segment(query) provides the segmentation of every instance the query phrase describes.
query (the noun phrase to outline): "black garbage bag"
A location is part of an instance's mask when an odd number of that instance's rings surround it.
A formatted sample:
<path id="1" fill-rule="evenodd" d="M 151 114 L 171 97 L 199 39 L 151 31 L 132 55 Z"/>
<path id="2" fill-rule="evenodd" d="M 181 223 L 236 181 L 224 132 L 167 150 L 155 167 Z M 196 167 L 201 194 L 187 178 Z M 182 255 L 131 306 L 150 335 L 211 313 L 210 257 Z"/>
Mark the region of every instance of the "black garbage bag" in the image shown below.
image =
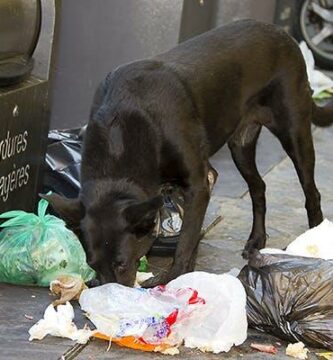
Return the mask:
<path id="1" fill-rule="evenodd" d="M 79 179 L 81 162 L 81 153 L 85 127 L 67 130 L 53 130 L 49 132 L 47 149 L 45 161 L 43 188 L 44 193 L 51 191 L 70 198 L 74 198 L 78 196 L 80 189 L 80 183 Z M 183 215 L 184 198 L 180 188 L 166 183 L 162 190 L 164 205 L 159 212 L 156 227 L 154 233 L 156 239 L 149 254 L 158 255 L 170 255 L 175 251 L 181 230 Z M 219 207 L 215 204 L 211 204 L 206 216 L 202 231 L 203 235 L 222 218 L 217 213 Z"/>
<path id="2" fill-rule="evenodd" d="M 240 271 L 239 278 L 245 288 L 247 295 L 247 310 L 249 326 L 264 332 L 270 333 L 290 342 L 302 342 L 309 346 L 323 347 L 333 351 L 333 261 L 286 255 L 263 255 L 258 252 L 250 259 L 249 264 Z"/>
<path id="3" fill-rule="evenodd" d="M 43 192 L 46 193 L 52 191 L 60 195 L 63 195 L 70 198 L 74 198 L 78 196 L 80 189 L 80 184 L 79 179 L 81 160 L 81 155 L 83 136 L 84 133 L 80 127 L 75 129 L 65 130 L 64 131 L 54 130 L 50 131 L 48 135 L 48 143 L 45 161 L 45 166 L 43 188 Z"/>

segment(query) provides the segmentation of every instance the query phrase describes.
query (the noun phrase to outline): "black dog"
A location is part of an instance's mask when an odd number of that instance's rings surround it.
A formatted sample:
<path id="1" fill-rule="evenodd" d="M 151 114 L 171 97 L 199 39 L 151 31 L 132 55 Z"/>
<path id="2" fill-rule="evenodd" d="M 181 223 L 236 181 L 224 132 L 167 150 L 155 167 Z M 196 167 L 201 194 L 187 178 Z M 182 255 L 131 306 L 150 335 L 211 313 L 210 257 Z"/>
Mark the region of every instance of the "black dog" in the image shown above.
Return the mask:
<path id="1" fill-rule="evenodd" d="M 318 108 L 313 102 L 302 55 L 296 42 L 276 26 L 245 20 L 216 29 L 183 43 L 172 50 L 148 60 L 137 61 L 120 67 L 108 75 L 96 93 L 86 134 L 82 162 L 81 182 L 82 190 L 79 199 L 71 200 L 54 195 L 48 198 L 54 207 L 71 226 L 80 226 L 89 263 L 97 272 L 102 283 L 115 281 L 133 286 L 138 259 L 151 248 L 153 239 L 150 235 L 154 226 L 156 214 L 161 204 L 160 188 L 163 183 L 176 183 L 183 188 L 185 200 L 185 214 L 182 231 L 172 267 L 167 275 L 150 281 L 147 286 L 164 283 L 182 274 L 193 270 L 202 224 L 209 198 L 208 172 L 210 168 L 209 157 L 227 143 L 238 169 L 248 184 L 253 204 L 253 228 L 243 253 L 244 258 L 254 249 L 265 247 L 265 185 L 257 170 L 255 162 L 255 147 L 262 126 L 266 126 L 279 140 L 294 164 L 306 197 L 306 206 L 310 228 L 323 221 L 319 194 L 314 181 L 314 151 L 311 132 L 311 122 L 320 126 L 328 126 L 332 121 L 333 108 Z"/>

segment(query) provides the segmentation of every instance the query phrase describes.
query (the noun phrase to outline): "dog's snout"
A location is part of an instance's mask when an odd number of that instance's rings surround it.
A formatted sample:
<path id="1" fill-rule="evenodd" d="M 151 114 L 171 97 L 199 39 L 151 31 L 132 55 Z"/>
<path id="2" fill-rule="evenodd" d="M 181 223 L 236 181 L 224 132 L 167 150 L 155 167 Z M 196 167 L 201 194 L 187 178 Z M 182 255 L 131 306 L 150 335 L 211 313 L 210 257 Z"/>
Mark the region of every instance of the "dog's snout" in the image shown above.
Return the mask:
<path id="1" fill-rule="evenodd" d="M 112 262 L 111 267 L 112 270 L 115 276 L 117 284 L 118 283 L 127 286 L 133 286 L 135 281 L 136 275 L 136 262 L 125 261 L 123 260 L 120 260 Z"/>
<path id="2" fill-rule="evenodd" d="M 127 266 L 126 262 L 122 261 L 118 261 L 113 264 L 113 269 L 118 273 L 122 274 L 126 272 L 127 270 L 128 272 L 128 264 Z"/>

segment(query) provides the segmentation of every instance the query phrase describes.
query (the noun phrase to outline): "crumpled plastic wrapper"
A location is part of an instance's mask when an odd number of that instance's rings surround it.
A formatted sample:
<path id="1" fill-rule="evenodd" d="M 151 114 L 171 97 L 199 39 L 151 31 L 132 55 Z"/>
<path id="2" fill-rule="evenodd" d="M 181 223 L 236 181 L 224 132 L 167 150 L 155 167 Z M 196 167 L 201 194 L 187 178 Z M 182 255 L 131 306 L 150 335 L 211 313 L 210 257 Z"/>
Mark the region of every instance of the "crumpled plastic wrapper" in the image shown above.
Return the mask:
<path id="1" fill-rule="evenodd" d="M 59 337 L 68 338 L 80 344 L 86 344 L 91 336 L 96 332 L 89 329 L 89 327 L 85 327 L 79 330 L 73 322 L 74 316 L 74 310 L 71 304 L 68 302 L 64 305 L 59 305 L 56 310 L 51 303 L 45 310 L 43 319 L 40 320 L 29 329 L 29 335 L 30 333 L 29 341 L 36 340 L 34 339 L 40 340 L 44 338 L 45 336 L 50 335 Z"/>

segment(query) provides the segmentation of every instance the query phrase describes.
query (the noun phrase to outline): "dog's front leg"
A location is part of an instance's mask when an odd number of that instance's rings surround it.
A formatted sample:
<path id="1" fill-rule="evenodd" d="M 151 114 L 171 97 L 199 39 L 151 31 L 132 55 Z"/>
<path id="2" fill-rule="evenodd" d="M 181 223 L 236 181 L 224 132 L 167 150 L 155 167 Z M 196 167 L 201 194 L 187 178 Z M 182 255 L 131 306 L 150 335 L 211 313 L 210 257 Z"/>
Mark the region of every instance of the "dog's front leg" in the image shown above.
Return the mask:
<path id="1" fill-rule="evenodd" d="M 205 181 L 203 185 L 192 186 L 185 191 L 185 199 L 184 216 L 182 228 L 177 247 L 173 263 L 171 269 L 166 273 L 155 277 L 147 281 L 142 285 L 145 287 L 151 287 L 166 283 L 183 274 L 194 270 L 195 258 L 197 253 L 197 249 L 201 236 L 201 229 L 210 196 L 209 184 Z"/>

